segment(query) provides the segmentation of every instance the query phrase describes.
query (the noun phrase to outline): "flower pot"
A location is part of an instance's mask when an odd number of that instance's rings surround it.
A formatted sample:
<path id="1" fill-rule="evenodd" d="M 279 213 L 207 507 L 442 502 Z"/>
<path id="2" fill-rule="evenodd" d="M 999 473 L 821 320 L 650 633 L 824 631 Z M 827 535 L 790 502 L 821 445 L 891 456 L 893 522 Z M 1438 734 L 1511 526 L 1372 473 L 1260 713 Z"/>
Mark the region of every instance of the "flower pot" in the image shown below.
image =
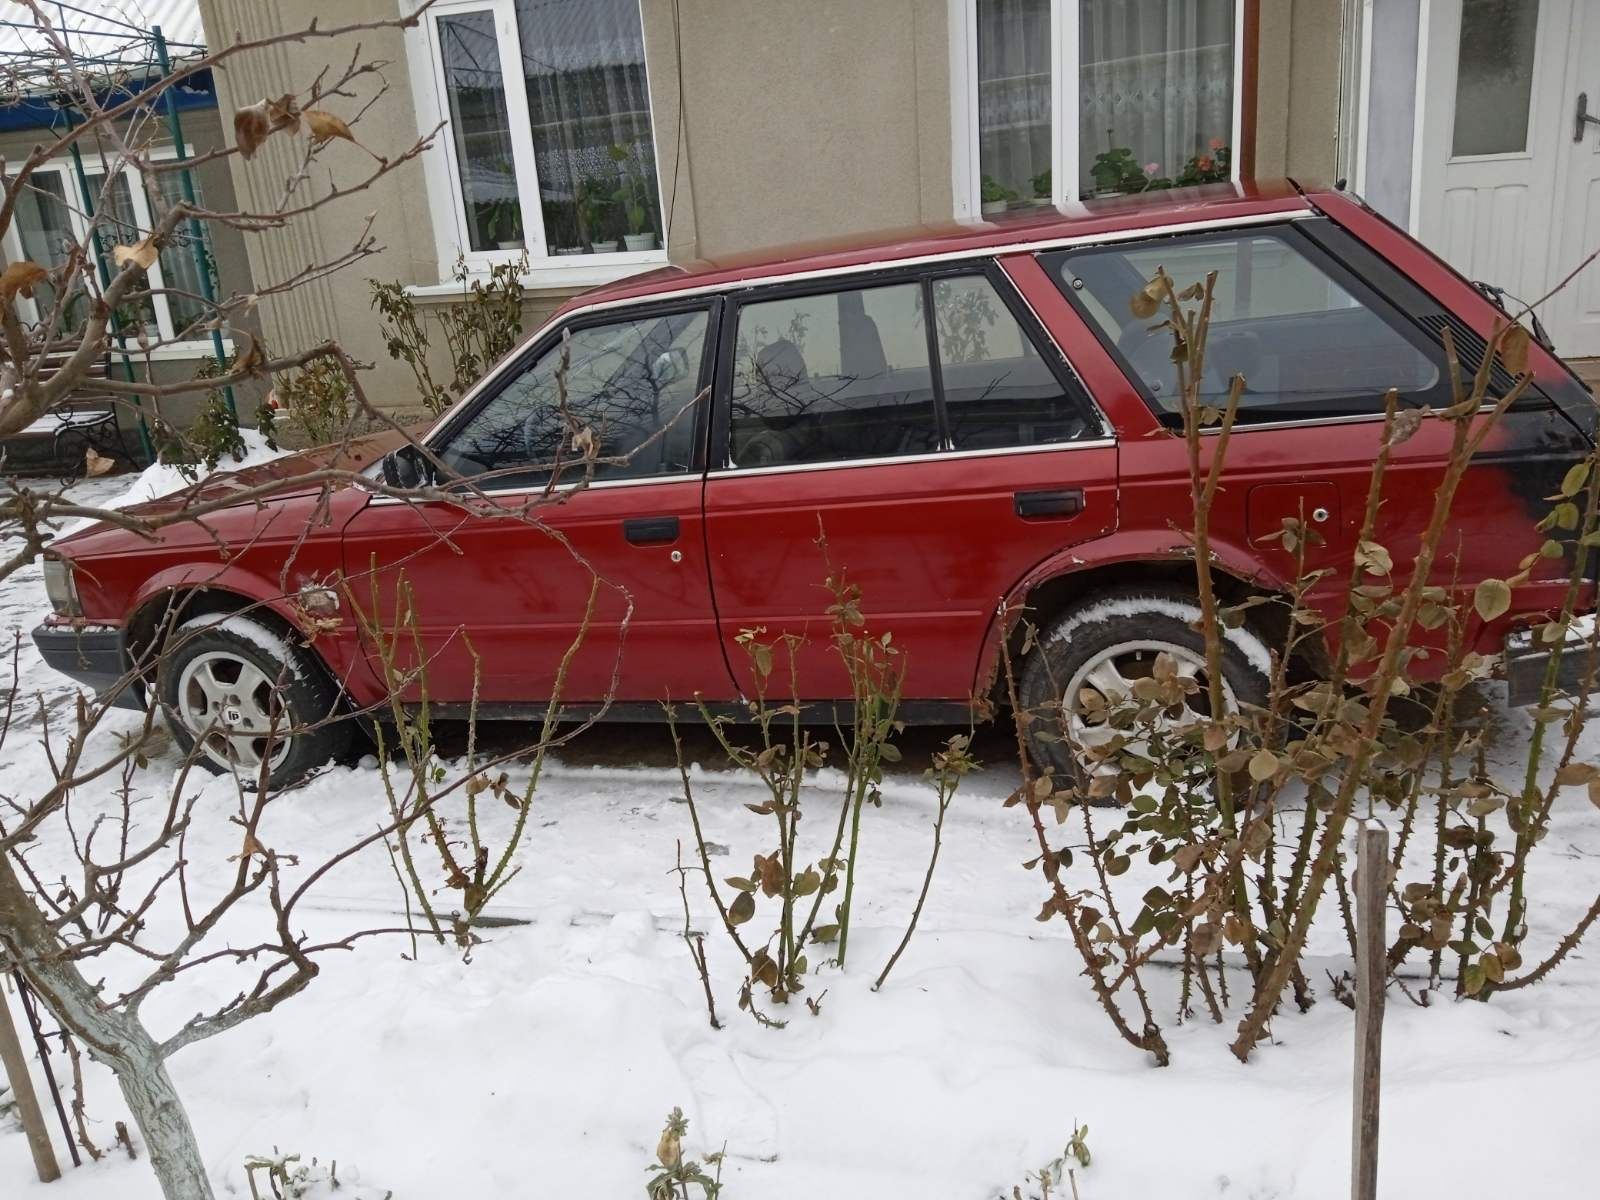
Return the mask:
<path id="1" fill-rule="evenodd" d="M 590 247 L 591 251 L 596 254 L 612 253 L 617 252 L 618 248 L 616 241 L 609 242 L 591 242 Z"/>
<path id="2" fill-rule="evenodd" d="M 981 211 L 982 215 L 987 216 L 1003 213 L 1007 210 L 1008 204 L 1004 200 L 984 202 L 981 205 Z"/>
<path id="3" fill-rule="evenodd" d="M 570 247 L 558 247 L 555 252 L 557 256 L 563 256 L 580 255 L 586 252 L 585 246 L 572 246 Z"/>
<path id="4" fill-rule="evenodd" d="M 502 250 L 520 250 L 525 248 L 525 244 L 522 238 L 501 240 L 497 242 L 497 247 Z"/>
<path id="5" fill-rule="evenodd" d="M 628 234 L 624 236 L 625 249 L 630 252 L 652 251 L 657 248 L 657 236 L 653 231 L 639 234 Z"/>

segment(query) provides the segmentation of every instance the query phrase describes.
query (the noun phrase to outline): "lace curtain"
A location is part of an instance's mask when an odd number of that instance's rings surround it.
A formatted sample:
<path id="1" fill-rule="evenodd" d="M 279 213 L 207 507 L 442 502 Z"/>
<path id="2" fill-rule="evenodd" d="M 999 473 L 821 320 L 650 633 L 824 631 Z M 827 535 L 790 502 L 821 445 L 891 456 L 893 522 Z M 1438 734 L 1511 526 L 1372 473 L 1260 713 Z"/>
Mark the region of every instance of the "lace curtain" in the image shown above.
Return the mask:
<path id="1" fill-rule="evenodd" d="M 1233 116 L 1235 0 L 1082 0 L 1077 6 L 1079 25 L 1079 67 L 1069 70 L 1067 85 L 1075 88 L 1079 122 L 1078 192 L 1083 195 L 1197 181 L 1193 175 L 1226 177 Z M 1046 0 L 977 0 L 978 120 L 982 199 L 991 206 L 1047 201 L 1051 195 L 1052 102 L 1050 1 Z"/>

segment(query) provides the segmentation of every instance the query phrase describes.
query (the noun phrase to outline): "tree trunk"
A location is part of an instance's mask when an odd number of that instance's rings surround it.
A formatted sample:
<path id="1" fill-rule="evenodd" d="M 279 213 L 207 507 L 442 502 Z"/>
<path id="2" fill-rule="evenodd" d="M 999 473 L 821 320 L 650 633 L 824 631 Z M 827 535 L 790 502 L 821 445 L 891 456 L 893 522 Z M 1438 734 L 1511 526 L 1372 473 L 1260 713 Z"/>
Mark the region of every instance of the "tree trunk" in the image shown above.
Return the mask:
<path id="1" fill-rule="evenodd" d="M 157 1044 L 136 1016 L 106 1008 L 96 989 L 65 955 L 62 944 L 41 915 L 8 859 L 0 854 L 0 942 L 55 1018 L 89 1048 L 93 1058 L 111 1067 L 147 1146 L 150 1162 L 166 1200 L 213 1200 L 213 1193 L 187 1113 L 165 1067 Z"/>
<path id="2" fill-rule="evenodd" d="M 112 1063 L 122 1094 L 138 1126 L 165 1200 L 213 1200 L 213 1193 L 187 1112 L 153 1041 L 140 1028 L 138 1040 L 145 1043 L 138 1051 Z"/>

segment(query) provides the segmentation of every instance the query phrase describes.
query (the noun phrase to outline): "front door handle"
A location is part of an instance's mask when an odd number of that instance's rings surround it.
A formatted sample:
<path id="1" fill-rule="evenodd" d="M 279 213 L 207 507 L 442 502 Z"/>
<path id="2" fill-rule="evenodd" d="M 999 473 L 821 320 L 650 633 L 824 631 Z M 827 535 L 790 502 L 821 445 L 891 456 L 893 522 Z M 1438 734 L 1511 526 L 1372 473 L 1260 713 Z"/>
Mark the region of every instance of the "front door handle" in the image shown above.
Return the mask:
<path id="1" fill-rule="evenodd" d="M 1573 141 L 1578 142 L 1583 141 L 1586 125 L 1600 125 L 1600 118 L 1589 114 L 1587 93 L 1578 93 L 1574 127 Z"/>
<path id="2" fill-rule="evenodd" d="M 623 525 L 624 536 L 629 543 L 637 545 L 664 544 L 674 542 L 678 539 L 680 531 L 680 522 L 677 516 L 634 518 L 624 520 Z"/>
<path id="3" fill-rule="evenodd" d="M 1014 493 L 1014 506 L 1017 516 L 1025 518 L 1076 515 L 1084 510 L 1084 494 L 1081 488 L 1060 490 L 1019 491 Z"/>

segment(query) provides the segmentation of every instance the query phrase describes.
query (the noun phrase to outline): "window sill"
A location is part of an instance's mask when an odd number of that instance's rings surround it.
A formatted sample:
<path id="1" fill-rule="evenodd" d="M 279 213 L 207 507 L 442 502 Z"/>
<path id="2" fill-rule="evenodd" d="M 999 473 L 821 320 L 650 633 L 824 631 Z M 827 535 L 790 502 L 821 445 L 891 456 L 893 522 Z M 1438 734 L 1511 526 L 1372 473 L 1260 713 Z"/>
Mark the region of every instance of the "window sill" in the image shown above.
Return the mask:
<path id="1" fill-rule="evenodd" d="M 572 256 L 568 259 L 556 258 L 543 259 L 531 264 L 518 280 L 526 290 L 559 289 L 583 289 L 608 283 L 668 265 L 667 254 L 662 251 Z M 463 296 L 472 283 L 488 279 L 488 270 L 475 270 L 463 281 L 456 279 L 437 284 L 417 284 L 406 287 L 407 294 L 419 300 L 445 300 Z"/>
<path id="2" fill-rule="evenodd" d="M 113 357 L 141 361 L 147 357 L 154 361 L 173 360 L 188 360 L 213 357 L 214 353 L 213 343 L 208 338 L 204 340 L 190 340 L 162 345 L 147 351 L 140 349 L 132 339 L 125 350 L 112 340 L 108 351 Z M 223 342 L 223 352 L 230 357 L 233 353 L 233 342 L 226 337 Z"/>

